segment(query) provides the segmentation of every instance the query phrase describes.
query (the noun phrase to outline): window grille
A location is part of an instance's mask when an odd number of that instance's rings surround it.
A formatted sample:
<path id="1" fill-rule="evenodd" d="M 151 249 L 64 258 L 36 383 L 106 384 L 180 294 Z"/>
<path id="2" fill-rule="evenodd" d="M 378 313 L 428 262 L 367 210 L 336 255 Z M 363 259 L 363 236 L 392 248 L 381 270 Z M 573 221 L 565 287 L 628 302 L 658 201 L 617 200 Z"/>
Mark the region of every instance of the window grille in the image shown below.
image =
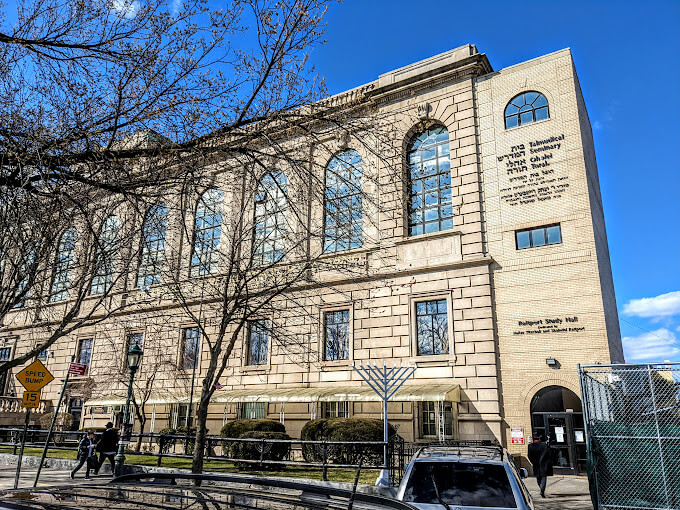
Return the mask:
<path id="1" fill-rule="evenodd" d="M 329 163 L 326 170 L 325 187 L 324 252 L 335 252 L 362 247 L 362 222 L 363 210 L 362 187 L 362 161 L 358 152 L 354 150 L 347 150 L 335 156 Z"/>
<path id="2" fill-rule="evenodd" d="M 260 182 L 255 201 L 255 229 L 253 251 L 256 262 L 260 264 L 279 262 L 285 254 L 286 215 L 287 205 L 287 181 L 285 175 L 279 171 L 265 176 Z"/>
<path id="3" fill-rule="evenodd" d="M 531 123 L 540 120 L 549 119 L 549 111 L 548 102 L 544 95 L 537 92 L 525 92 L 514 97 L 506 107 L 505 112 L 505 127 L 506 129 Z"/>
<path id="4" fill-rule="evenodd" d="M 143 227 L 142 248 L 141 260 L 138 273 L 137 283 L 137 287 L 141 288 L 160 283 L 162 267 L 164 256 L 166 230 L 167 226 L 167 218 L 168 210 L 164 203 L 160 203 L 152 206 L 149 210 L 145 219 Z"/>
<path id="5" fill-rule="evenodd" d="M 204 192 L 198 202 L 196 210 L 193 249 L 190 272 L 192 277 L 216 274 L 219 264 L 219 248 L 222 226 L 222 212 L 223 194 L 220 190 L 213 188 Z"/>
<path id="6" fill-rule="evenodd" d="M 49 302 L 57 302 L 67 299 L 69 290 L 71 270 L 73 269 L 75 255 L 76 229 L 69 229 L 63 234 L 59 243 L 58 247 L 53 280 L 50 293 Z"/>
<path id="7" fill-rule="evenodd" d="M 115 268 L 115 254 L 117 250 L 119 239 L 120 221 L 117 216 L 109 216 L 105 221 L 102 227 L 95 256 L 95 269 L 90 292 L 93 295 L 103 294 L 109 291 L 112 285 Z"/>
<path id="8" fill-rule="evenodd" d="M 426 355 L 447 354 L 449 351 L 447 302 L 444 298 L 439 300 L 416 302 L 416 325 L 417 345 L 418 355 Z"/>

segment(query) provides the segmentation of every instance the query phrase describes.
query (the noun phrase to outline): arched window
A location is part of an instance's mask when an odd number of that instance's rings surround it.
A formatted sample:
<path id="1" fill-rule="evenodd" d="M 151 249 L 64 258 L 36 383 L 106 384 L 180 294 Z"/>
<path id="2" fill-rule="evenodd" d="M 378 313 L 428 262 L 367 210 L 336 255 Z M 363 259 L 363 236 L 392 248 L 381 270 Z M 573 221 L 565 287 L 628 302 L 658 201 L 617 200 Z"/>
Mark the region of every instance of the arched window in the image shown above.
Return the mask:
<path id="1" fill-rule="evenodd" d="M 112 285 L 115 267 L 115 254 L 118 248 L 120 224 L 120 219 L 116 216 L 112 215 L 107 218 L 103 224 L 101 229 L 95 256 L 95 270 L 90 292 L 92 295 L 101 294 L 109 291 Z"/>
<path id="2" fill-rule="evenodd" d="M 287 181 L 285 175 L 281 172 L 275 172 L 266 175 L 260 182 L 255 200 L 255 231 L 253 249 L 256 262 L 261 264 L 277 262 L 282 259 L 285 253 L 285 238 L 286 228 L 285 217 L 287 206 Z"/>
<path id="3" fill-rule="evenodd" d="M 506 107 L 505 112 L 505 127 L 506 129 L 522 125 L 549 118 L 548 102 L 544 95 L 533 91 L 520 94 L 514 97 Z"/>
<path id="4" fill-rule="evenodd" d="M 192 277 L 213 274 L 217 271 L 219 260 L 219 254 L 218 247 L 220 243 L 222 224 L 222 212 L 223 192 L 215 188 L 211 188 L 204 192 L 198 201 L 196 210 L 194 236 L 193 249 L 190 271 Z"/>
<path id="5" fill-rule="evenodd" d="M 451 186 L 449 134 L 446 128 L 442 126 L 434 126 L 414 136 L 409 145 L 407 152 L 407 159 L 409 167 L 409 205 L 408 209 L 409 223 L 409 235 L 417 235 L 445 230 L 453 228 L 453 217 L 451 193 Z"/>
<path id="6" fill-rule="evenodd" d="M 147 213 L 143 226 L 142 237 L 142 252 L 137 281 L 137 287 L 141 288 L 160 283 L 162 267 L 164 256 L 165 239 L 167 223 L 167 208 L 163 202 L 152 206 Z"/>
<path id="7" fill-rule="evenodd" d="M 54 275 L 50 292 L 49 302 L 56 302 L 65 300 L 68 296 L 71 269 L 73 268 L 75 253 L 75 245 L 77 236 L 76 230 L 72 228 L 63 233 L 59 243 L 55 263 Z"/>
<path id="8" fill-rule="evenodd" d="M 363 212 L 362 191 L 362 161 L 358 152 L 354 150 L 347 150 L 335 156 L 329 163 L 326 170 L 325 185 L 324 252 L 334 252 L 362 247 L 362 216 Z"/>

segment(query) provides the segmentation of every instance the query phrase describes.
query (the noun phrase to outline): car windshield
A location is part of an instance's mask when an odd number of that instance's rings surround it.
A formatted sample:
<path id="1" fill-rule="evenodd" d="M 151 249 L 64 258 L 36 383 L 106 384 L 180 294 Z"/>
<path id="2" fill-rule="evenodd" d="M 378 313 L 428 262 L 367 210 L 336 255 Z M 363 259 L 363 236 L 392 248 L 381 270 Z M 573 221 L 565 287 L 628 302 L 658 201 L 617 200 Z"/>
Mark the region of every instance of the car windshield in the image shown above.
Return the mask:
<path id="1" fill-rule="evenodd" d="M 460 462 L 415 462 L 404 493 L 403 501 L 417 503 L 429 503 L 438 504 L 437 489 L 443 502 L 452 505 L 486 507 L 517 508 L 516 502 L 504 466 L 496 464 L 483 464 Z"/>

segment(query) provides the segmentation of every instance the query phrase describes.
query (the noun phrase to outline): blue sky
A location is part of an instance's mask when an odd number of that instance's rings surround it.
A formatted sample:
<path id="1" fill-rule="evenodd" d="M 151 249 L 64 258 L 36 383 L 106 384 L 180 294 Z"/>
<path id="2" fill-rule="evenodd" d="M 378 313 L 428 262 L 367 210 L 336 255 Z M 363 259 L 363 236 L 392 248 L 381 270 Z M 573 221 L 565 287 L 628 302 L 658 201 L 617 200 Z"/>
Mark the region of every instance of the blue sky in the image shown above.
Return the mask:
<path id="1" fill-rule="evenodd" d="M 378 75 L 467 43 L 475 43 L 480 51 L 486 53 L 494 69 L 499 69 L 570 46 L 593 127 L 615 286 L 624 346 L 628 362 L 680 360 L 680 111 L 680 1 L 581 1 L 543 2 L 430 0 L 426 2 L 402 1 L 348 0 L 329 9 L 326 45 L 313 51 L 312 60 L 325 78 L 330 93 L 336 93 L 376 79 Z"/>

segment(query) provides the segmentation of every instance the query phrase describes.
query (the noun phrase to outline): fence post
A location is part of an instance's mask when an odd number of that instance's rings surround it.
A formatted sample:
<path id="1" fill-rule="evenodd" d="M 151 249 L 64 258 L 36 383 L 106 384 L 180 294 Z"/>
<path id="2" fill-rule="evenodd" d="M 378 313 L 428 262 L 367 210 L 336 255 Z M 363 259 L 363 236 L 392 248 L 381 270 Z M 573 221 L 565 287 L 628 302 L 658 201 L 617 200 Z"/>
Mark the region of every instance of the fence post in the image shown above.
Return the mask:
<path id="1" fill-rule="evenodd" d="M 322 479 L 323 481 L 327 481 L 327 461 L 328 457 L 327 452 L 327 444 L 325 439 L 323 440 L 322 449 L 322 463 L 323 461 Z"/>
<path id="2" fill-rule="evenodd" d="M 159 452 L 157 462 L 157 467 L 160 467 L 161 465 L 162 458 L 165 445 L 165 435 L 160 435 L 159 440 Z"/>
<path id="3" fill-rule="evenodd" d="M 264 456 L 265 446 L 265 440 L 263 437 L 261 440 L 260 460 L 260 467 L 264 466 L 263 465 Z"/>

